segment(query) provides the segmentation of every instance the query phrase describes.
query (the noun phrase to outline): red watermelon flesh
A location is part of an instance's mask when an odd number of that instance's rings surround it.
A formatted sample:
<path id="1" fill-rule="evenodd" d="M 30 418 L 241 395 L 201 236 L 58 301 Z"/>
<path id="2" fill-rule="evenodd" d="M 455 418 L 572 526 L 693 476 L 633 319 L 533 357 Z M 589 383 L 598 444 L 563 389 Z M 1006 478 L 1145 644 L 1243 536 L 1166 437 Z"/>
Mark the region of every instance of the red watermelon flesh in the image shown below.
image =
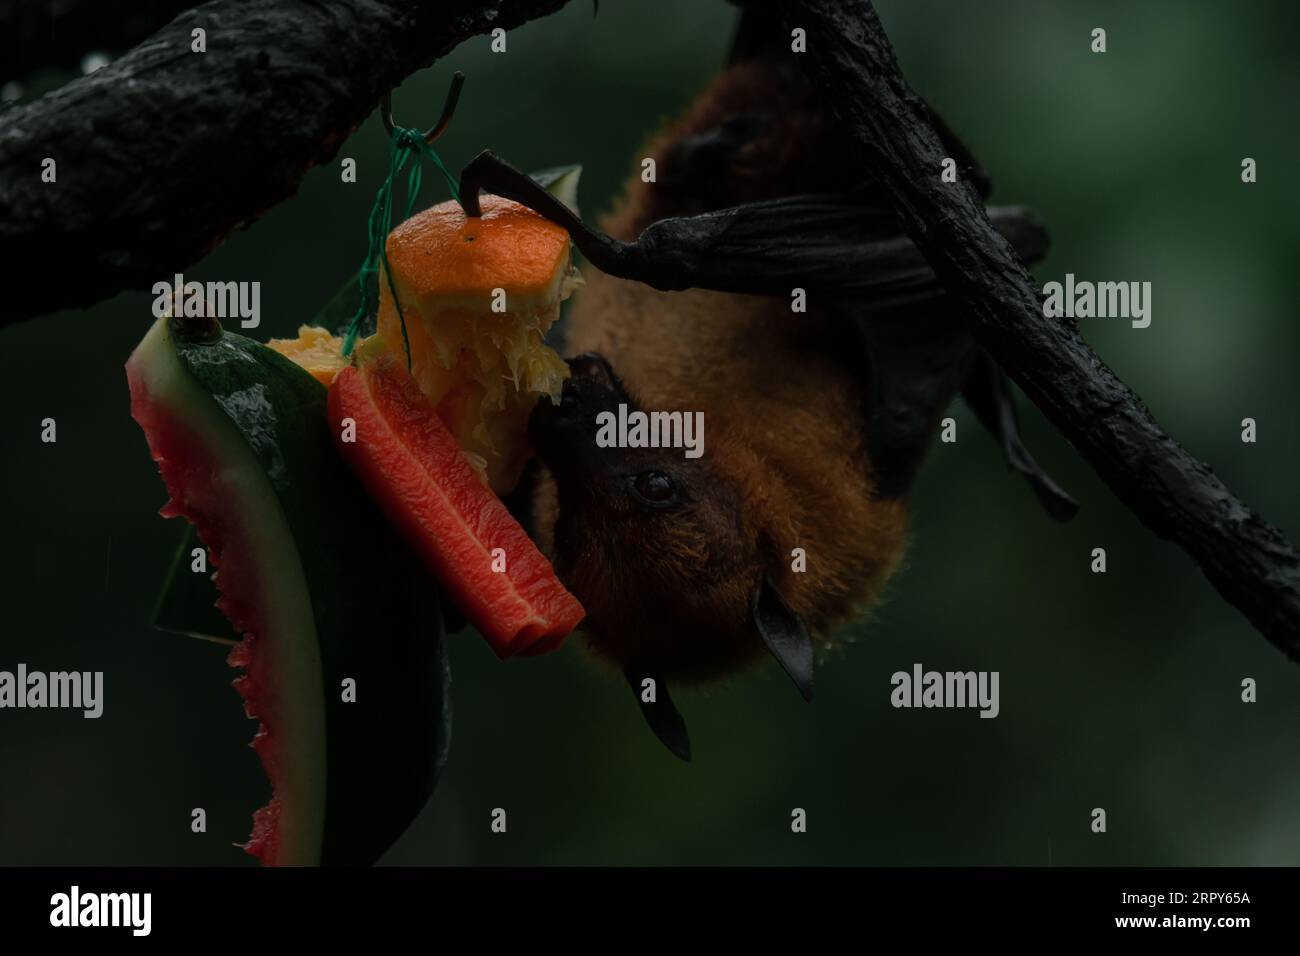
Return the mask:
<path id="1" fill-rule="evenodd" d="M 336 445 L 398 531 L 422 557 L 500 658 L 555 650 L 585 615 L 580 602 L 560 583 L 551 566 L 498 497 L 474 473 L 455 438 L 398 360 L 376 343 L 358 350 L 354 366 L 344 369 L 332 383 L 327 403 Z M 355 422 L 355 441 L 343 441 L 345 418 Z M 496 549 L 504 552 L 506 571 L 493 569 Z"/>
<path id="2" fill-rule="evenodd" d="M 252 833 L 244 849 L 265 864 L 312 863 L 319 850 L 319 815 L 307 809 L 315 800 L 287 769 L 277 744 L 284 715 L 276 662 L 269 646 L 275 642 L 278 622 L 268 620 L 263 609 L 273 606 L 269 586 L 284 568 L 267 566 L 266 528 L 249 526 L 246 519 L 251 510 L 240 505 L 252 495 L 246 472 L 234 468 L 206 427 L 201 410 L 177 402 L 176 356 L 162 353 L 171 347 L 165 342 L 151 342 L 152 332 L 126 363 L 132 416 L 141 425 L 171 500 L 159 511 L 165 517 L 183 517 L 194 525 L 215 570 L 213 578 L 221 595 L 216 605 L 244 639 L 229 652 L 228 663 L 245 671 L 233 684 L 243 699 L 247 715 L 260 723 L 252 744 L 272 786 L 271 802 L 255 812 Z M 296 834 L 288 847 L 280 823 L 292 819 Z"/>

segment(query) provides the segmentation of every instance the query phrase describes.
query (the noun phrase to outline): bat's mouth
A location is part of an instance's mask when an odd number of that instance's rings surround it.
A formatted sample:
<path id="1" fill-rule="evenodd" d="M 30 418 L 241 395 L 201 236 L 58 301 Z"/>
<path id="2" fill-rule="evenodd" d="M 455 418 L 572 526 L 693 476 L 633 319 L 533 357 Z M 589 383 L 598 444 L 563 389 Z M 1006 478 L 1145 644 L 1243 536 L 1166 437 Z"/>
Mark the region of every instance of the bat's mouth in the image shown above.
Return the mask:
<path id="1" fill-rule="evenodd" d="M 564 383 L 559 404 L 546 400 L 539 401 L 529 419 L 528 438 L 541 459 L 557 477 L 564 475 L 576 476 L 600 470 L 602 464 L 606 464 L 596 447 L 597 415 L 603 411 L 616 411 L 619 403 L 632 404 L 627 392 L 608 361 L 598 353 L 584 353 L 567 360 L 572 376 Z"/>

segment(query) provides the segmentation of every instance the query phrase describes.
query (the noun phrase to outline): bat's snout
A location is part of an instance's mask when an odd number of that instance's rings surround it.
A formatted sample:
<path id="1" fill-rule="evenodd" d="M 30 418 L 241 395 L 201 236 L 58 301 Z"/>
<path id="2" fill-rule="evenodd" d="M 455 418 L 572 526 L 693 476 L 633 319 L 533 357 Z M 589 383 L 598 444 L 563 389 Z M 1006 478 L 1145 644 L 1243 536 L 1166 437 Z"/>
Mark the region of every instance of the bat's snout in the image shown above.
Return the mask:
<path id="1" fill-rule="evenodd" d="M 597 417 L 602 411 L 616 412 L 619 404 L 629 402 L 628 396 L 607 360 L 595 353 L 585 353 L 568 360 L 571 376 L 564 384 L 559 403 L 540 400 L 530 416 L 528 434 L 531 443 L 547 467 L 559 476 L 598 470 L 602 460 L 601 450 L 596 446 Z"/>

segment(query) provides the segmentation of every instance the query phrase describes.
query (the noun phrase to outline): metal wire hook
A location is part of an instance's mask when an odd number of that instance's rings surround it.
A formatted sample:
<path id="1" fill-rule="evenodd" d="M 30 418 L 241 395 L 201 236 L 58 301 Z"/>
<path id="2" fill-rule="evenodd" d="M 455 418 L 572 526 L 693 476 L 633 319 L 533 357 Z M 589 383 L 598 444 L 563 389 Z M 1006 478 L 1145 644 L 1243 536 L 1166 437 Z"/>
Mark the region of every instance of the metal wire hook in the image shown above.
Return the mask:
<path id="1" fill-rule="evenodd" d="M 440 118 L 435 125 L 424 132 L 424 138 L 427 144 L 431 145 L 444 133 L 454 114 L 465 79 L 463 72 L 457 70 L 453 75 Z M 392 107 L 392 92 L 385 93 L 381 101 L 381 119 L 390 138 L 395 130 Z"/>

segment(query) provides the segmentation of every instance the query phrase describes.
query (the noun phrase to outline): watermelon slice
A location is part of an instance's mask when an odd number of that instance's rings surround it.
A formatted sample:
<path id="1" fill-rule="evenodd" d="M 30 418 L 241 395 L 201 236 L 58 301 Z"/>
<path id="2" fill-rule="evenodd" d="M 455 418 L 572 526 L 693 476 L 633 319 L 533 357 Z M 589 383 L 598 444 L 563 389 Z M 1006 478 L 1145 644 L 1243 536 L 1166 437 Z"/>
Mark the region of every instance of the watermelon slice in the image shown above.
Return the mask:
<path id="1" fill-rule="evenodd" d="M 450 724 L 448 676 L 435 590 L 416 558 L 397 538 L 334 453 L 325 421 L 326 388 L 290 361 L 252 340 L 223 332 L 215 322 L 192 326 L 164 317 L 153 326 L 127 362 L 133 414 L 143 429 L 171 498 L 161 513 L 188 518 L 214 564 L 218 607 L 239 639 L 228 660 L 245 671 L 235 682 L 249 715 L 261 723 L 253 743 L 273 786 L 271 801 L 256 813 L 247 851 L 268 865 L 367 864 L 376 861 L 426 803 L 445 758 Z M 197 635 L 217 628 L 192 610 L 204 588 L 187 575 L 189 550 L 183 545 L 158 617 L 168 627 Z M 355 700 L 346 699 L 345 682 L 355 689 Z"/>
<path id="2" fill-rule="evenodd" d="M 562 586 L 549 563 L 501 501 L 473 470 L 453 435 L 395 355 L 378 337 L 372 337 L 355 352 L 354 365 L 341 371 L 330 387 L 328 403 L 332 432 L 339 449 L 396 528 L 427 562 L 459 607 L 502 659 L 517 654 L 536 654 L 556 649 L 585 615 L 580 602 Z"/>

